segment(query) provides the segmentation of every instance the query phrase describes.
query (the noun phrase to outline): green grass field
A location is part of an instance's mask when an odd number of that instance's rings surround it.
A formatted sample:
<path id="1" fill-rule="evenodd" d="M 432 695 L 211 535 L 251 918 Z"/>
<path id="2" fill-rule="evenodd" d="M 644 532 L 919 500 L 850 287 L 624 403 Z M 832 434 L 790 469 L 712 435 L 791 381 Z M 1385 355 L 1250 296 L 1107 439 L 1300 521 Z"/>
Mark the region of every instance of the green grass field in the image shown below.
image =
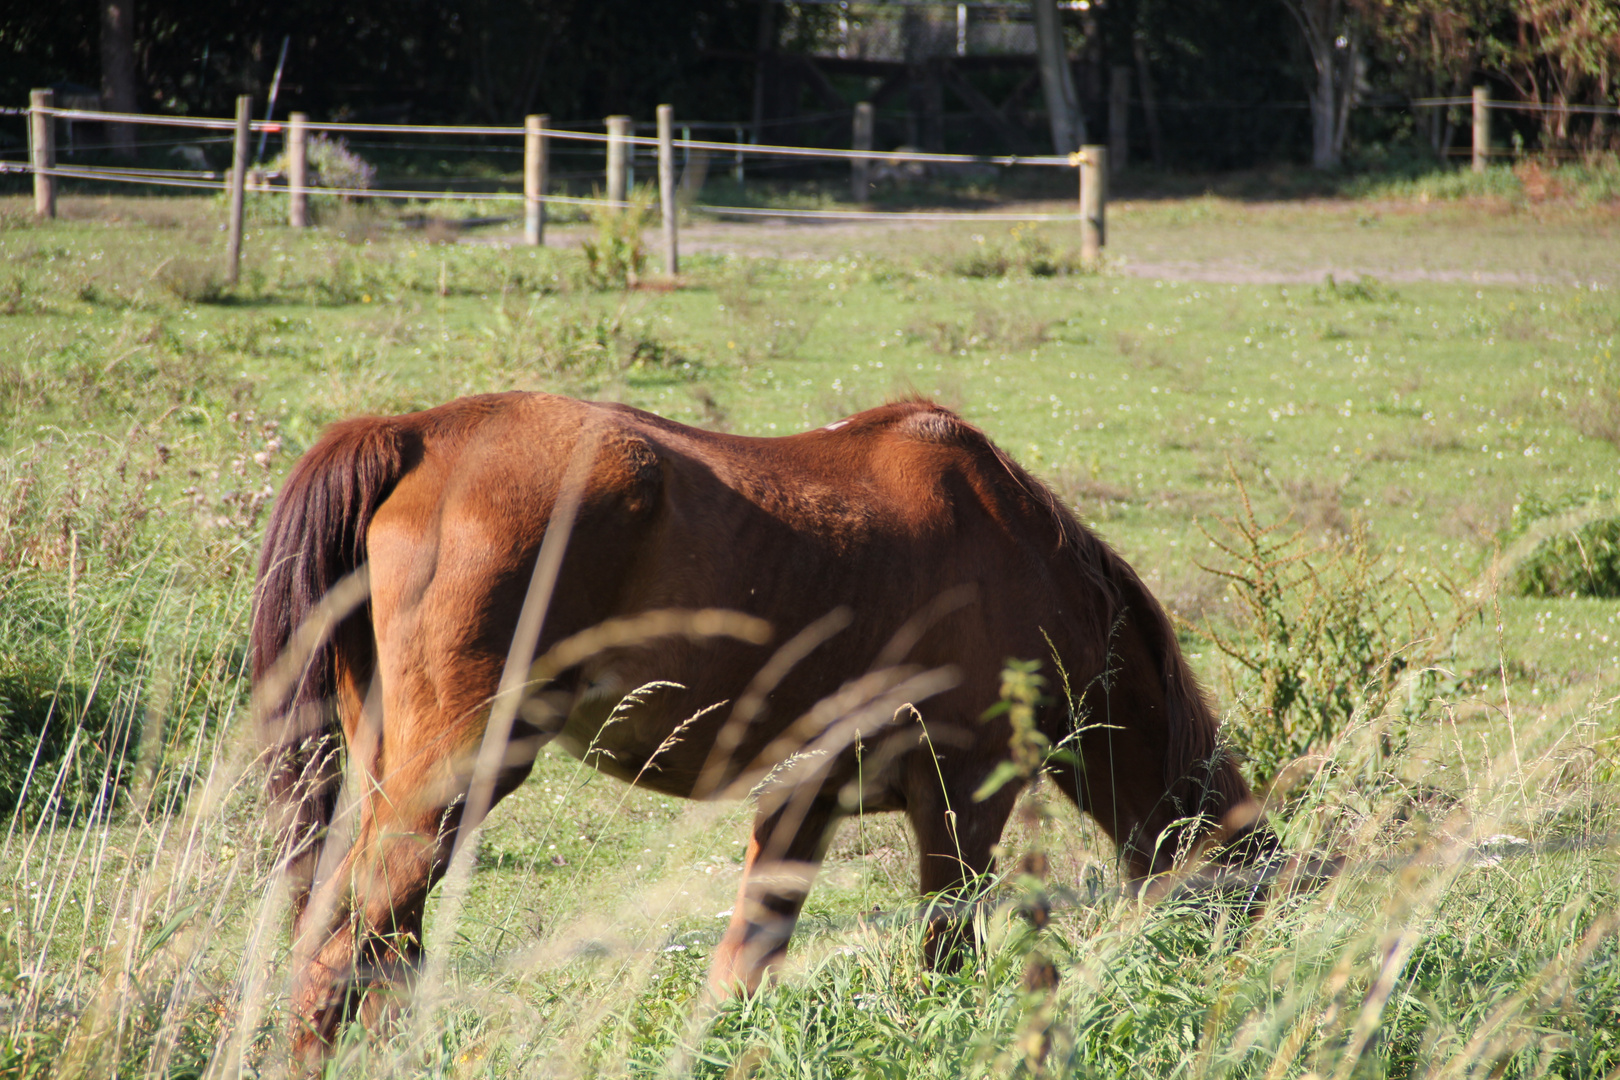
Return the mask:
<path id="1" fill-rule="evenodd" d="M 1292 848 L 1345 854 L 1348 869 L 1324 890 L 1277 900 L 1252 922 L 1203 902 L 1145 905 L 1121 895 L 1113 854 L 1099 831 L 1053 800 L 1046 824 L 1011 829 L 1006 850 L 1048 849 L 1057 915 L 1038 936 L 1010 912 L 1018 883 L 993 885 L 974 959 L 956 976 L 921 971 L 911 842 L 898 818 L 846 821 L 810 900 L 781 982 L 750 1001 L 707 1002 L 702 977 L 736 890 L 749 807 L 675 802 L 617 784 L 554 754 L 492 815 L 460 917 L 429 920 L 433 962 L 400 1029 L 387 1039 L 353 1038 L 333 1074 L 937 1077 L 1026 1075 L 1322 1076 L 1612 1076 L 1620 1069 L 1619 824 L 1620 672 L 1620 506 L 1620 221 L 1610 204 L 1542 207 L 1384 191 L 1366 199 L 1265 203 L 1202 196 L 1111 207 L 1110 267 L 1079 274 L 1062 227 L 694 225 L 679 288 L 593 289 L 577 244 L 591 225 L 554 228 L 558 248 L 517 249 L 495 235 L 400 229 L 384 216 L 344 209 L 304 235 L 263 220 L 250 231 L 242 284 L 223 286 L 218 204 L 188 200 L 68 199 L 62 222 L 36 227 L 19 200 L 0 205 L 0 792 L 0 1072 L 27 1077 L 276 1074 L 289 943 L 264 831 L 242 665 L 258 532 L 279 479 L 328 422 L 357 413 L 419 409 L 465 393 L 528 388 L 625 401 L 687 422 L 755 435 L 788 434 L 904 394 L 926 394 L 960 411 L 1046 480 L 1135 565 L 1169 608 L 1257 778 L 1284 771 L 1278 821 Z M 1254 576 L 1220 546 L 1286 558 L 1282 589 L 1254 620 L 1225 571 Z M 1265 712 L 1283 669 L 1300 671 L 1305 696 L 1289 721 Z M 1055 991 L 1023 988 L 1029 953 L 1050 956 L 1063 978 Z M 1215 642 L 1268 662 L 1250 673 Z"/>

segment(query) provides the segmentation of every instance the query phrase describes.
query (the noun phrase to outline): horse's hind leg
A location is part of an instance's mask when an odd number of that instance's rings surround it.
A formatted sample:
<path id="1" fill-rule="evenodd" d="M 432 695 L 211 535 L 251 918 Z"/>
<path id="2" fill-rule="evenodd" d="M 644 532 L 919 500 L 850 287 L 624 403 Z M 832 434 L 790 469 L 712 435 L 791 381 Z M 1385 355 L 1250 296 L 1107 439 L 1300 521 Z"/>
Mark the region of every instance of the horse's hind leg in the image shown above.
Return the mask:
<path id="1" fill-rule="evenodd" d="M 313 1061 L 332 1043 L 344 1021 L 357 1017 L 372 1026 L 397 1012 L 422 956 L 422 925 L 427 894 L 446 868 L 461 821 L 461 810 L 468 783 L 466 764 L 476 752 L 485 717 L 474 709 L 456 715 L 442 709 L 415 712 L 398 706 L 390 711 L 388 727 L 351 729 L 350 811 L 354 816 L 351 846 L 328 872 L 325 868 L 294 937 L 294 1056 Z M 532 754 L 510 754 L 494 789 L 496 800 L 521 783 L 532 763 Z M 367 736 L 373 729 L 380 737 L 368 746 Z M 346 832 L 345 823 L 336 822 L 333 832 Z"/>
<path id="2" fill-rule="evenodd" d="M 426 894 L 453 840 L 446 828 L 446 808 L 439 800 L 422 798 L 423 769 L 407 767 L 385 773 L 376 768 L 381 755 L 365 755 L 362 740 L 351 737 L 350 791 L 339 811 L 351 820 L 334 822 L 329 846 L 351 835 L 348 849 L 321 869 L 320 878 L 296 928 L 294 941 L 293 1046 L 296 1057 L 312 1060 L 333 1041 L 341 1025 L 361 1010 L 372 1020 L 384 1011 L 384 988 L 404 981 L 420 956 L 422 915 Z M 367 990 L 378 991 L 363 1002 Z"/>
<path id="3" fill-rule="evenodd" d="M 710 988 L 720 996 L 740 989 L 748 993 L 755 991 L 769 970 L 782 960 L 809 888 L 829 845 L 838 815 L 837 798 L 822 793 L 803 801 L 791 798 L 775 809 L 763 808 L 757 816 L 745 858 L 742 880 L 728 929 L 715 952 L 710 971 Z"/>

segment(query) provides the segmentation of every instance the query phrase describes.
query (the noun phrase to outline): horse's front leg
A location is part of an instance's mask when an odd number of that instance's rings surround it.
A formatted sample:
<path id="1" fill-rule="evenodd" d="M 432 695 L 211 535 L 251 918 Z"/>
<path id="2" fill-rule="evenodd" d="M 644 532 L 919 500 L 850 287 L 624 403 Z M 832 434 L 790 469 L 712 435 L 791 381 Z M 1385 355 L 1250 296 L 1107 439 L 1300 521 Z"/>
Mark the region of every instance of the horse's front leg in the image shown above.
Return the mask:
<path id="1" fill-rule="evenodd" d="M 824 856 L 839 816 L 836 798 L 819 794 L 801 798 L 790 796 L 777 808 L 762 807 L 756 819 L 745 859 L 742 879 L 729 926 L 715 953 L 709 979 L 712 992 L 722 997 L 739 990 L 750 994 L 758 988 L 768 971 L 782 960 L 810 886 Z"/>
<path id="2" fill-rule="evenodd" d="M 934 970 L 954 970 L 961 964 L 968 937 L 971 908 L 979 879 L 993 869 L 994 853 L 1022 785 L 1010 782 L 981 803 L 972 799 L 985 770 L 974 769 L 967 777 L 954 777 L 943 769 L 917 783 L 907 801 L 907 814 L 917 838 L 919 853 L 919 888 L 928 908 L 924 947 L 924 960 Z"/>

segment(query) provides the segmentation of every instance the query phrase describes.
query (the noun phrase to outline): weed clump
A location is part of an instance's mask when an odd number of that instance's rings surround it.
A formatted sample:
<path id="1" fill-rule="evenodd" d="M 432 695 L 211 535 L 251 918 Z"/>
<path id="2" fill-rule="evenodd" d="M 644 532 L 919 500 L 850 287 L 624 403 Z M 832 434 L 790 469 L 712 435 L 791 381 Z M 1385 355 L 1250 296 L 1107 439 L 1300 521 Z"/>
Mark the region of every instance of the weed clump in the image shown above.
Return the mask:
<path id="1" fill-rule="evenodd" d="M 660 372 L 675 378 L 700 375 L 703 366 L 691 358 L 683 345 L 663 339 L 648 329 L 640 319 L 625 320 L 624 315 L 561 310 L 542 300 L 531 300 L 526 306 L 512 300 L 497 309 L 492 324 L 484 329 L 494 374 L 516 387 L 545 384 L 533 382 L 539 376 L 567 373 L 578 375 L 629 371 Z"/>
<path id="2" fill-rule="evenodd" d="M 100 816 L 111 810 L 117 793 L 128 782 L 129 750 L 139 738 L 139 715 L 135 701 L 108 688 L 62 683 L 58 672 L 45 664 L 8 662 L 0 672 L 0 815 L 20 814 L 25 819 L 35 819 L 46 812 L 83 818 Z"/>
<path id="3" fill-rule="evenodd" d="M 156 275 L 160 287 L 173 298 L 185 304 L 215 304 L 224 301 L 229 296 L 229 287 L 216 261 L 187 257 L 179 257 L 169 260 Z"/>
<path id="4" fill-rule="evenodd" d="M 1356 281 L 1339 282 L 1333 273 L 1327 273 L 1324 278 L 1323 285 L 1312 290 L 1312 298 L 1318 302 L 1342 301 L 1357 302 L 1393 302 L 1399 300 L 1399 295 L 1393 290 L 1383 285 L 1372 275 L 1361 274 Z"/>
<path id="5" fill-rule="evenodd" d="M 1253 781 L 1261 788 L 1279 779 L 1289 766 L 1308 755 L 1321 755 L 1360 718 L 1383 718 L 1389 721 L 1379 745 L 1385 756 L 1401 748 L 1410 723 L 1425 712 L 1438 687 L 1437 664 L 1447 656 L 1454 632 L 1473 610 L 1449 582 L 1442 584 L 1458 614 L 1444 627 L 1423 589 L 1400 569 L 1384 567 L 1364 525 L 1357 522 L 1341 540 L 1316 547 L 1309 546 L 1302 531 L 1290 529 L 1291 520 L 1261 525 L 1240 480 L 1241 512 L 1233 518 L 1218 518 L 1220 530 L 1203 532 L 1230 561 L 1227 566 L 1202 568 L 1228 580 L 1237 604 L 1236 629 L 1223 632 L 1207 620 L 1195 631 L 1235 663 L 1223 665 L 1221 678 L 1243 721 L 1226 726 L 1226 736 L 1246 761 Z"/>
<path id="6" fill-rule="evenodd" d="M 932 319 L 914 324 L 909 329 L 911 334 L 924 340 L 934 352 L 943 355 L 966 355 L 969 350 L 1020 350 L 1032 348 L 1050 339 L 1051 321 L 1031 318 L 1022 313 L 1012 313 L 990 309 L 978 309 L 969 316 Z"/>
<path id="7" fill-rule="evenodd" d="M 1519 559 L 1510 559 L 1509 588 L 1516 595 L 1541 598 L 1583 597 L 1612 599 L 1620 597 L 1620 515 L 1615 515 L 1616 504 L 1610 492 L 1600 488 L 1549 501 L 1534 493 L 1523 496 L 1514 508 L 1506 539 L 1521 539 L 1526 550 Z"/>
<path id="8" fill-rule="evenodd" d="M 316 134 L 305 143 L 306 165 L 311 186 L 349 191 L 364 191 L 370 189 L 376 178 L 376 167 L 350 148 L 345 139 Z M 289 163 L 285 150 L 266 164 L 265 172 L 286 175 Z M 317 196 L 317 206 L 327 205 L 335 201 L 330 196 Z"/>
<path id="9" fill-rule="evenodd" d="M 595 227 L 595 236 L 584 240 L 581 245 L 586 261 L 584 279 L 590 287 L 599 291 L 632 289 L 639 284 L 647 259 L 643 233 L 651 217 L 650 196 L 644 191 L 637 191 L 627 207 L 593 206 L 590 211 L 590 218 Z"/>
<path id="10" fill-rule="evenodd" d="M 1019 224 L 1010 231 L 1004 241 L 988 241 L 981 234 L 974 237 L 975 246 L 967 255 L 957 260 L 952 269 L 959 276 L 970 278 L 997 278 L 1020 274 L 1032 277 L 1051 277 L 1078 274 L 1088 270 L 1077 251 L 1055 248 L 1044 234 L 1032 224 Z"/>

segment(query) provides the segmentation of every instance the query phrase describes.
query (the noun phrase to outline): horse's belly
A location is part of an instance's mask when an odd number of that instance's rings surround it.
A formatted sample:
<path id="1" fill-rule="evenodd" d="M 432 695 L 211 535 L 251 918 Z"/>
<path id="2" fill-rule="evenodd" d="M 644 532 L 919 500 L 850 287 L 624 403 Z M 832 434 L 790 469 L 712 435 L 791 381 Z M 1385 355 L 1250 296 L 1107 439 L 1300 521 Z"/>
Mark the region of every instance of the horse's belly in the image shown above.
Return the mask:
<path id="1" fill-rule="evenodd" d="M 706 764 L 717 725 L 724 722 L 730 702 L 724 699 L 697 705 L 685 686 L 662 680 L 638 680 L 616 673 L 599 673 L 575 698 L 556 738 L 561 749 L 603 773 L 672 795 L 689 797 Z"/>

